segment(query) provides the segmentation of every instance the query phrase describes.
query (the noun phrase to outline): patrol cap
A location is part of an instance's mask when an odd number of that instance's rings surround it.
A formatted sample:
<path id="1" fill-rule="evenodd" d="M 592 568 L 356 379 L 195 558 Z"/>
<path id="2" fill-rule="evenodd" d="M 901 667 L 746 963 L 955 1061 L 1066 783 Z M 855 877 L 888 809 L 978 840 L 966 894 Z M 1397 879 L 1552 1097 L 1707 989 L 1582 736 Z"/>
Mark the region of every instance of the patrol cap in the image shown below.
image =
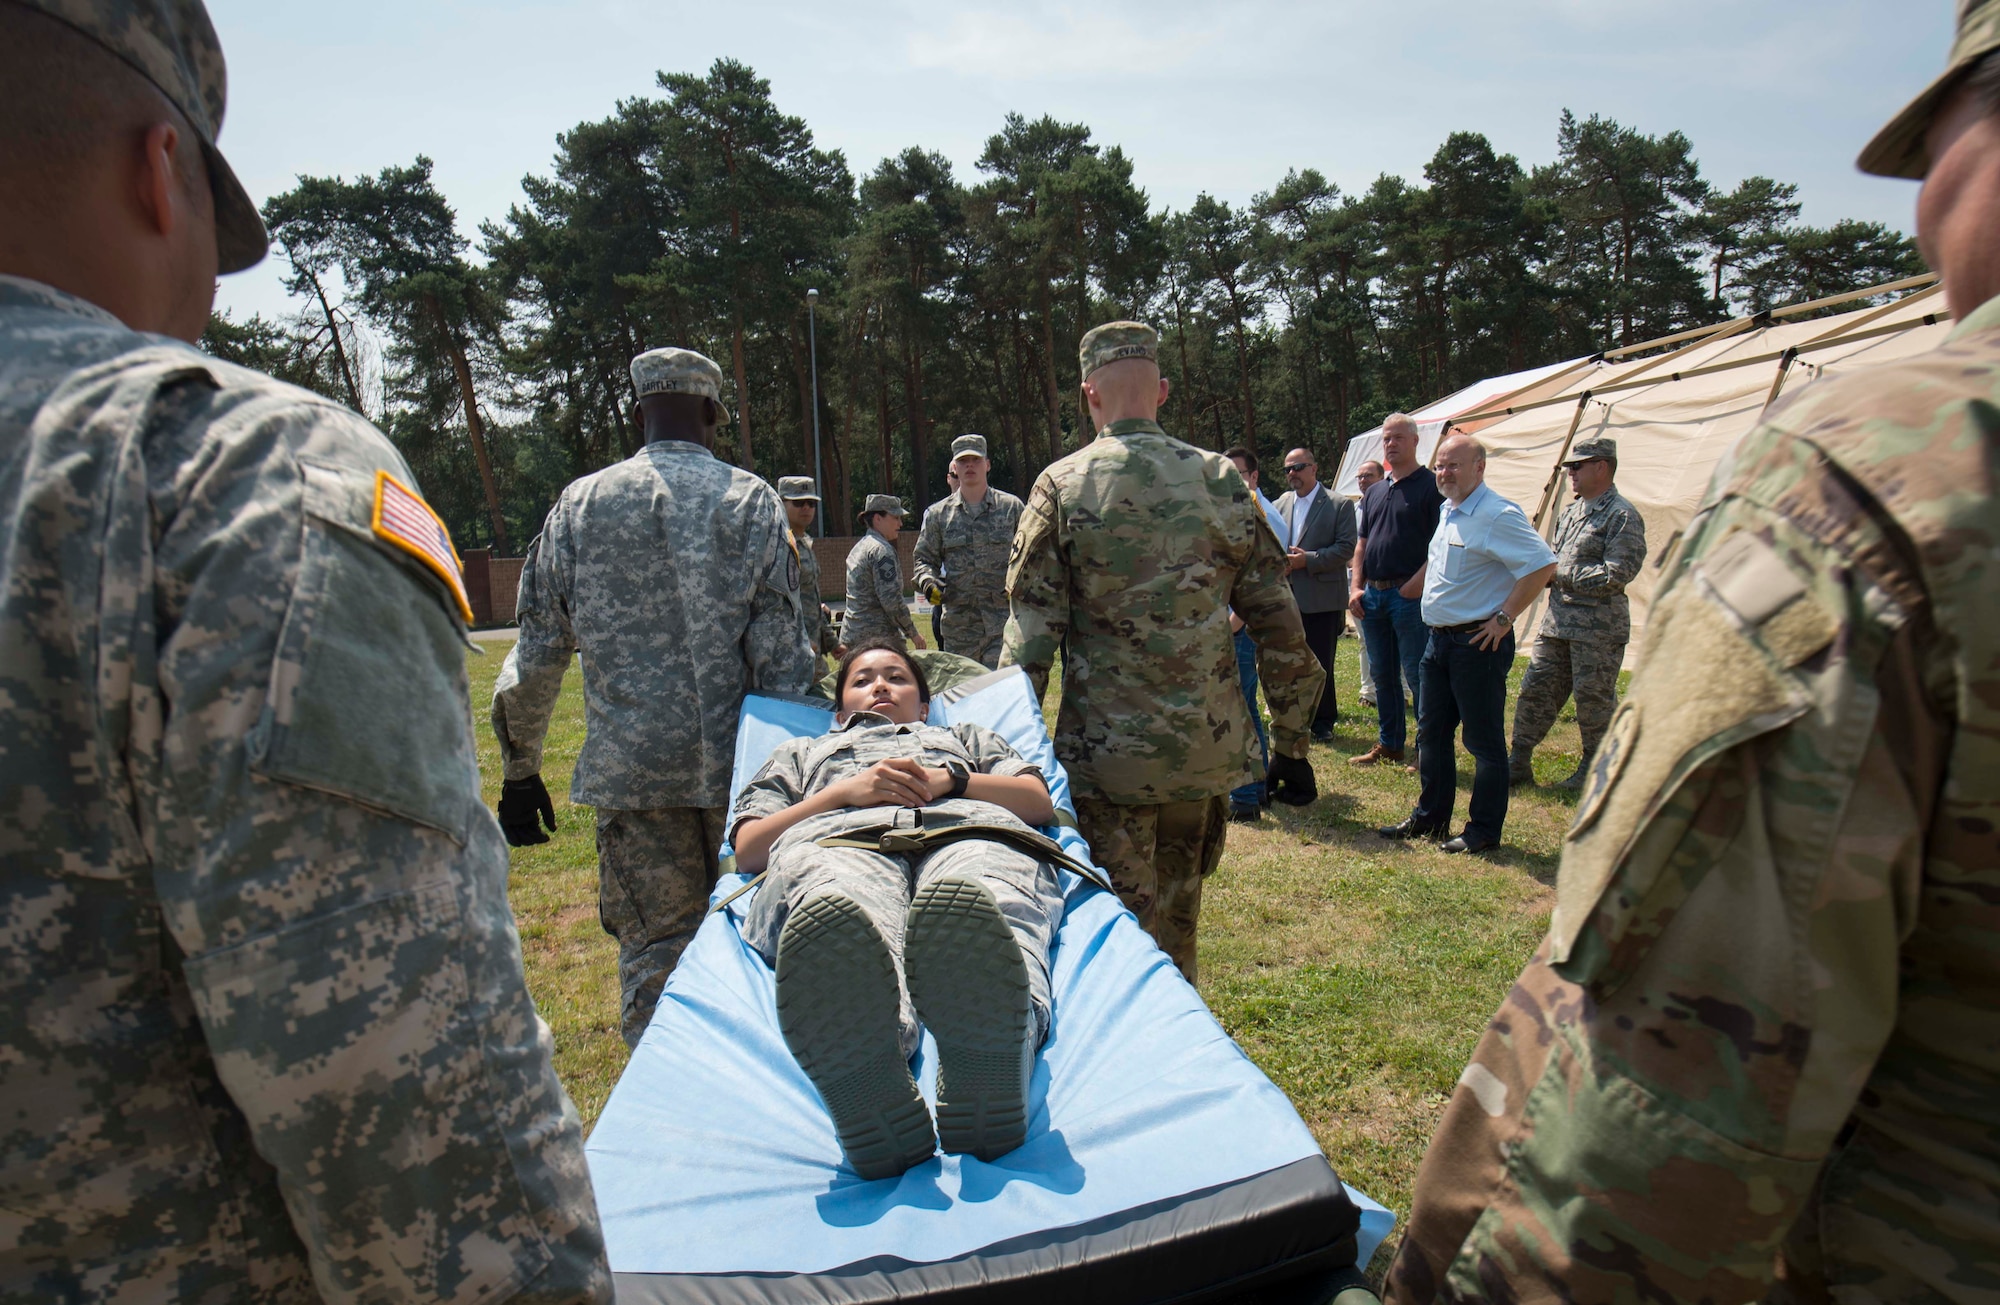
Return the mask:
<path id="1" fill-rule="evenodd" d="M 897 496 L 877 493 L 869 495 L 860 514 L 861 519 L 880 513 L 887 513 L 906 518 L 910 515 Z"/>
<path id="2" fill-rule="evenodd" d="M 778 483 L 779 496 L 786 501 L 810 501 L 816 503 L 821 501 L 812 478 L 803 476 L 781 477 Z"/>
<path id="3" fill-rule="evenodd" d="M 1096 326 L 1084 335 L 1079 346 L 1080 375 L 1086 379 L 1096 370 L 1110 363 L 1131 358 L 1143 358 L 1157 363 L 1158 351 L 1158 333 L 1150 326 L 1134 321 L 1116 321 Z"/>
<path id="4" fill-rule="evenodd" d="M 984 458 L 988 456 L 987 442 L 984 436 L 977 434 L 965 434 L 956 438 L 951 445 L 951 461 L 955 462 L 963 457 L 977 457 Z"/>
<path id="5" fill-rule="evenodd" d="M 219 273 L 233 273 L 257 264 L 268 251 L 268 235 L 256 207 L 216 145 L 226 106 L 226 67 L 219 39 L 201 0 L 14 0 L 27 8 L 59 21 L 110 52 L 150 81 L 185 118 L 200 140 L 214 202 Z"/>
<path id="6" fill-rule="evenodd" d="M 725 423 L 733 419 L 721 395 L 722 372 L 715 362 L 696 351 L 675 347 L 665 347 L 647 351 L 635 357 L 630 363 L 630 373 L 635 390 L 640 397 L 655 394 L 685 394 L 713 399 L 721 406 Z"/>
<path id="7" fill-rule="evenodd" d="M 1864 172 L 1891 177 L 1923 179 L 1930 165 L 1926 136 L 1936 113 L 1978 60 L 2000 47 L 2000 0 L 1958 0 L 1956 37 L 1945 70 L 1877 132 L 1858 156 L 1857 165 Z"/>
<path id="8" fill-rule="evenodd" d="M 1614 462 L 1619 458 L 1616 439 L 1608 437 L 1599 437 L 1579 441 L 1573 444 L 1568 454 L 1561 460 L 1564 466 L 1574 465 L 1602 458 Z"/>

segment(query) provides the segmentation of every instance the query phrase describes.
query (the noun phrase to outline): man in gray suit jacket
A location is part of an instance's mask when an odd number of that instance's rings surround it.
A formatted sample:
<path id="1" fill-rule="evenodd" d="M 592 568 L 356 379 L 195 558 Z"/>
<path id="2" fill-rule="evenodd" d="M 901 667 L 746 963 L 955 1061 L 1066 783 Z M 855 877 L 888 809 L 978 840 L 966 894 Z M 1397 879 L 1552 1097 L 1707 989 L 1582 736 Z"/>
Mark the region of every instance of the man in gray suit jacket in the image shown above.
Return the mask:
<path id="1" fill-rule="evenodd" d="M 1284 455 L 1283 467 L 1290 489 L 1277 500 L 1275 507 L 1285 523 L 1290 583 L 1302 617 L 1307 643 L 1325 670 L 1327 678 L 1311 726 L 1314 739 L 1328 741 L 1339 715 L 1334 684 L 1334 646 L 1343 629 L 1349 596 L 1346 569 L 1356 546 L 1357 528 L 1353 503 L 1331 492 L 1317 480 L 1317 461 L 1307 449 L 1297 448 Z"/>

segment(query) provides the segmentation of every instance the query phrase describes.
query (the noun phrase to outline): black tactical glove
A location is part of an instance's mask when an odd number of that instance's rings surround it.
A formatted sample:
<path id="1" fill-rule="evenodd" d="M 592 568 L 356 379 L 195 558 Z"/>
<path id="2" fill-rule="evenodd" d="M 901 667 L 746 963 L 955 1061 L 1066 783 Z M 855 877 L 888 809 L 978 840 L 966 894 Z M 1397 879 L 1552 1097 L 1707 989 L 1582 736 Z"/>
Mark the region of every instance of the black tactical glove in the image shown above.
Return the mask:
<path id="1" fill-rule="evenodd" d="M 1307 806 L 1318 798 L 1318 792 L 1315 772 L 1307 759 L 1280 756 L 1270 760 L 1267 773 L 1267 790 L 1274 801 L 1296 806 Z"/>
<path id="2" fill-rule="evenodd" d="M 498 819 L 507 843 L 513 846 L 526 846 L 547 843 L 549 839 L 540 826 L 544 823 L 550 832 L 557 828 L 552 801 L 539 775 L 533 775 L 524 779 L 503 781 L 498 808 Z"/>

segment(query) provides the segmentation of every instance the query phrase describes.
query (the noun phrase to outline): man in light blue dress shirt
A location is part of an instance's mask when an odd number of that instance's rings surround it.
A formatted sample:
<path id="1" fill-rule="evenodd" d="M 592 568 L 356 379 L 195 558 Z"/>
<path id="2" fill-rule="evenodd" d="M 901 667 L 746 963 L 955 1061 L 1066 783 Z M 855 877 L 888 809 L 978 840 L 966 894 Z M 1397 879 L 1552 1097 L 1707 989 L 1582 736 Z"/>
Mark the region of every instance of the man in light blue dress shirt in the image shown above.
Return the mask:
<path id="1" fill-rule="evenodd" d="M 1428 550 L 1421 613 L 1430 635 L 1420 666 L 1418 741 L 1421 791 L 1415 811 L 1405 822 L 1379 831 L 1386 838 L 1437 837 L 1449 832 L 1457 783 L 1455 736 L 1462 724 L 1465 746 L 1475 759 L 1475 773 L 1465 830 L 1442 845 L 1445 852 L 1478 852 L 1499 844 L 1508 804 L 1507 746 L 1504 725 L 1506 682 L 1516 652 L 1512 622 L 1533 603 L 1555 572 L 1555 556 L 1519 507 L 1485 485 L 1486 450 L 1472 436 L 1452 434 L 1438 449 L 1433 470 L 1446 501 Z"/>
<path id="2" fill-rule="evenodd" d="M 1248 710 L 1258 738 L 1260 754 L 1268 768 L 1268 736 L 1257 701 L 1259 684 L 1256 660 L 1257 646 L 1240 620 L 1232 612 L 1231 619 L 1240 682 Z M 1258 458 L 1254 451 L 1244 446 L 1230 448 L 1225 454 L 1235 465 L 1244 478 L 1280 542 L 1288 542 L 1285 522 L 1273 504 L 1261 491 Z M 1230 798 L 1230 819 L 1241 822 L 1255 822 L 1261 818 L 1262 808 L 1270 803 L 1265 781 L 1260 779 L 1232 791 Z"/>

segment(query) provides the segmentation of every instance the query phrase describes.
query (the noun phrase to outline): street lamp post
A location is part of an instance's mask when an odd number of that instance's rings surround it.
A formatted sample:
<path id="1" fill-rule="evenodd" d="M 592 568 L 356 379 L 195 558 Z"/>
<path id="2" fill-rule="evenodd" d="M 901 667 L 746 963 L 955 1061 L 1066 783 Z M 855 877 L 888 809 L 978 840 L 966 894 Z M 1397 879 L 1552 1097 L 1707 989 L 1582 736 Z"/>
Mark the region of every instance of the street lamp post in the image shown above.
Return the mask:
<path id="1" fill-rule="evenodd" d="M 826 524 L 825 497 L 827 490 L 825 483 L 821 450 L 820 419 L 818 403 L 815 311 L 820 292 L 815 288 L 809 288 L 807 296 L 812 403 L 812 420 L 814 451 L 815 483 L 822 498 L 822 509 L 818 514 L 819 537 L 825 538 Z"/>

